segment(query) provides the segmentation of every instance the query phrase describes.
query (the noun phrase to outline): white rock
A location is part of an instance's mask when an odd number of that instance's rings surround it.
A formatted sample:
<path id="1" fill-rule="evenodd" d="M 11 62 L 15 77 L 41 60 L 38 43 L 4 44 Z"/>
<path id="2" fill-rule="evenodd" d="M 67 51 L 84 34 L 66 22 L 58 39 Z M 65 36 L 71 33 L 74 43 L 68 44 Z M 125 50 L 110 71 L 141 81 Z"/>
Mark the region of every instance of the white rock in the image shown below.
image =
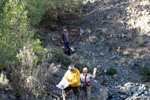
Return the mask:
<path id="1" fill-rule="evenodd" d="M 60 64 L 56 66 L 59 68 L 61 68 L 61 64 Z"/>
<path id="2" fill-rule="evenodd" d="M 97 83 L 97 80 L 94 80 L 95 83 Z"/>
<path id="3" fill-rule="evenodd" d="M 144 94 L 147 95 L 148 93 L 148 91 L 144 91 Z"/>
<path id="4" fill-rule="evenodd" d="M 137 96 L 140 94 L 144 92 L 144 87 L 141 87 L 138 89 L 139 90 L 132 95 Z"/>
<path id="5" fill-rule="evenodd" d="M 100 53 L 100 56 L 104 56 L 104 54 L 102 53 Z"/>
<path id="6" fill-rule="evenodd" d="M 124 99 L 127 98 L 127 95 L 120 95 L 120 97 Z"/>
<path id="7" fill-rule="evenodd" d="M 129 85 L 131 88 L 132 84 L 133 83 L 128 82 L 127 84 L 126 82 L 124 86 L 128 87 Z"/>
<path id="8" fill-rule="evenodd" d="M 83 29 L 80 28 L 80 35 L 81 35 L 85 33 Z"/>

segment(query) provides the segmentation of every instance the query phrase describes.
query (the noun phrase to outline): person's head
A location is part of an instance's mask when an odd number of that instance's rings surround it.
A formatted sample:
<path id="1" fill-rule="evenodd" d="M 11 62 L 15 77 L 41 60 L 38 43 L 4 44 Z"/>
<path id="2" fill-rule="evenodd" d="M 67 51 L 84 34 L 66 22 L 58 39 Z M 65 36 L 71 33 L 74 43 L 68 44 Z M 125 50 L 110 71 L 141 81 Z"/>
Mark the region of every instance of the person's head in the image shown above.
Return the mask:
<path id="1" fill-rule="evenodd" d="M 74 70 L 74 65 L 72 64 L 70 66 L 69 64 L 69 69 L 72 73 Z"/>
<path id="2" fill-rule="evenodd" d="M 63 28 L 64 33 L 65 32 L 67 31 L 67 27 L 65 25 Z"/>
<path id="3" fill-rule="evenodd" d="M 83 73 L 87 73 L 88 72 L 88 68 L 86 67 L 83 68 Z"/>

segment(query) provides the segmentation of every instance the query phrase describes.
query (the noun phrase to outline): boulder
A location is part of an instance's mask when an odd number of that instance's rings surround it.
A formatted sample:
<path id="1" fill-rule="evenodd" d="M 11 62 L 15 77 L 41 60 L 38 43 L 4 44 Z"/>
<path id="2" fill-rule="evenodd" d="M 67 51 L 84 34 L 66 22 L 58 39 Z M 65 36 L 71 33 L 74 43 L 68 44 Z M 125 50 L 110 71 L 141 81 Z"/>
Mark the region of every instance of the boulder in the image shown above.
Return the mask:
<path id="1" fill-rule="evenodd" d="M 104 88 L 100 90 L 100 94 L 99 95 L 98 100 L 107 100 L 109 98 L 109 94 L 107 90 Z"/>

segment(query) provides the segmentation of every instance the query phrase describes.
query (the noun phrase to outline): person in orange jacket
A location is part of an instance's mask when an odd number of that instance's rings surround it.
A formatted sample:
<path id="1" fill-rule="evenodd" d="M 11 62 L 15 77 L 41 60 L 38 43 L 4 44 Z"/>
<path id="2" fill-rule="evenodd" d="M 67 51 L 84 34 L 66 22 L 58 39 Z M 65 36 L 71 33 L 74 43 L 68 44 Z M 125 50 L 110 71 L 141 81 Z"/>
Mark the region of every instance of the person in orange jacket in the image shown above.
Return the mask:
<path id="1" fill-rule="evenodd" d="M 62 90 L 62 92 L 63 100 L 65 100 L 66 94 L 66 92 L 70 91 L 68 90 L 73 90 L 73 93 L 77 96 L 77 100 L 79 100 L 79 88 L 81 84 L 80 79 L 80 73 L 78 69 L 74 68 L 74 65 L 69 65 L 69 68 L 67 72 L 65 73 L 64 78 L 68 80 L 69 84 L 70 85 L 66 88 Z"/>

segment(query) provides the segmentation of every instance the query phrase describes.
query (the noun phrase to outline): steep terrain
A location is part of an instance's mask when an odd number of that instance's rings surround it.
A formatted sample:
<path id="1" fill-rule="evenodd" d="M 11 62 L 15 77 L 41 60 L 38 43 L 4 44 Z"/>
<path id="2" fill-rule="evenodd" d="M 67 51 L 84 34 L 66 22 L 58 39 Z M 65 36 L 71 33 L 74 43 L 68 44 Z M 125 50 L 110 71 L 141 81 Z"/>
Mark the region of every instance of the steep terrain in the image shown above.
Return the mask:
<path id="1" fill-rule="evenodd" d="M 140 71 L 141 73 L 141 68 L 145 66 L 149 66 L 150 46 L 149 36 L 150 28 L 149 22 L 150 18 L 150 13 L 149 9 L 150 3 L 148 0 L 102 0 L 92 3 L 89 2 L 81 7 L 83 15 L 84 22 L 77 26 L 73 28 L 70 32 L 72 36 L 72 40 L 71 47 L 75 52 L 71 57 L 64 56 L 71 60 L 78 59 L 81 64 L 86 64 L 90 69 L 91 73 L 94 67 L 98 67 L 99 69 L 96 79 L 93 80 L 92 97 L 95 100 L 98 98 L 100 88 L 107 88 L 110 92 L 111 95 L 110 100 L 125 100 L 123 99 L 131 100 L 131 98 L 145 98 L 150 95 L 149 89 L 149 85 L 142 83 L 141 78 Z M 54 76 L 56 80 L 54 85 L 52 85 L 48 78 L 48 87 L 51 86 L 54 94 L 58 95 L 58 99 L 61 95 L 61 91 L 54 86 L 60 81 L 60 80 L 64 73 L 58 74 L 60 73 L 55 73 Z M 52 41 L 49 37 L 47 41 L 49 41 L 48 45 L 58 44 L 53 47 L 55 48 L 61 45 L 56 41 L 58 38 L 58 34 L 61 31 L 53 32 Z M 116 68 L 118 73 L 112 76 L 106 74 L 107 70 L 111 67 Z M 65 72 L 65 68 L 64 70 L 62 66 L 59 71 Z M 67 97 L 70 98 L 72 97 Z M 81 68 L 80 69 L 81 72 Z"/>
<path id="2" fill-rule="evenodd" d="M 88 67 L 91 74 L 94 67 L 98 68 L 97 76 L 96 79 L 92 79 L 92 93 L 91 100 L 98 100 L 99 95 L 103 94 L 102 88 L 104 88 L 110 93 L 106 94 L 109 100 L 149 100 L 150 96 L 150 90 L 149 83 L 144 83 L 142 80 L 143 78 L 141 74 L 142 70 L 145 66 L 150 67 L 149 59 L 150 57 L 150 2 L 147 0 L 93 0 L 90 2 L 88 2 L 80 7 L 82 14 L 83 21 L 77 25 L 72 25 L 71 20 L 67 21 L 67 15 L 62 15 L 64 18 L 61 24 L 68 26 L 69 31 L 71 35 L 71 47 L 74 52 L 71 56 L 63 55 L 63 45 L 59 42 L 61 30 L 62 26 L 55 28 L 51 29 L 54 31 L 40 30 L 37 33 L 37 37 L 39 37 L 46 52 L 43 58 L 40 62 L 40 67 L 37 71 L 32 68 L 28 71 L 33 70 L 33 73 L 29 73 L 25 77 L 27 81 L 25 84 L 26 87 L 33 87 L 27 91 L 31 91 L 38 87 L 40 91 L 41 95 L 35 94 L 31 99 L 29 95 L 34 93 L 26 93 L 25 97 L 21 97 L 27 100 L 32 100 L 36 96 L 41 100 L 62 100 L 61 91 L 56 86 L 60 81 L 64 74 L 67 70 L 68 65 L 72 62 L 77 62 L 75 66 L 81 71 L 83 67 Z M 29 53 L 26 58 L 24 62 L 32 64 L 34 55 L 42 56 L 39 54 L 32 54 Z M 5 100 L 15 100 L 16 97 L 12 95 L 8 96 L 1 92 L 0 97 Z M 113 75 L 108 75 L 108 70 L 113 67 L 118 72 Z M 67 96 L 67 100 L 74 100 L 74 96 L 72 92 L 69 92 L 69 95 Z M 37 76 L 33 76 L 37 74 L 41 77 L 41 80 L 36 80 Z M 85 100 L 82 94 L 80 99 Z M 8 86 L 6 89 L 6 93 L 10 94 L 7 90 Z M 43 23 L 47 21 L 49 25 L 48 18 Z M 37 73 L 40 69 L 41 73 Z M 46 25 L 47 29 L 50 27 Z M 70 16 L 74 19 L 77 18 Z M 146 75 L 150 76 L 149 73 Z M 20 54 L 23 57 L 24 56 Z"/>

